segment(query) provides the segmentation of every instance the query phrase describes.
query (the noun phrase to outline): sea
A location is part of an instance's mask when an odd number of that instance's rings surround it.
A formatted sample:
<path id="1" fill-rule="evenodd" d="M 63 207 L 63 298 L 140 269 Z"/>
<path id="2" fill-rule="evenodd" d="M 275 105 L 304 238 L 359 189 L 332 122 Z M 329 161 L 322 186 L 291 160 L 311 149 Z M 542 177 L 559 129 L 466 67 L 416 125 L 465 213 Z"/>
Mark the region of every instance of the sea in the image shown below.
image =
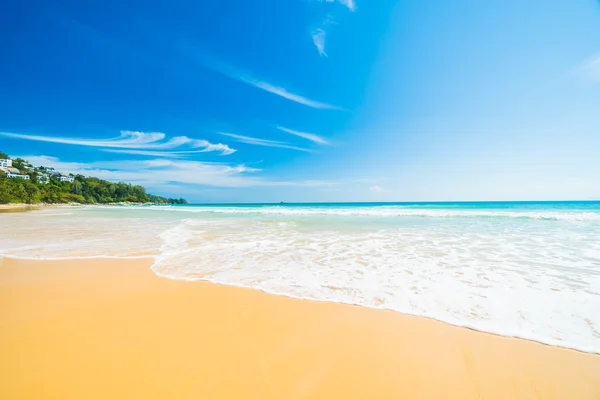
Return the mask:
<path id="1" fill-rule="evenodd" d="M 157 206 L 94 206 L 46 208 L 30 212 L 0 214 L 0 256 L 33 259 L 82 259 L 82 269 L 89 258 L 153 258 L 152 270 L 160 277 L 179 280 L 200 280 L 261 290 L 269 293 L 310 300 L 345 303 L 421 316 L 494 334 L 522 338 L 592 353 L 600 353 L 600 201 L 578 201 L 574 202 L 457 202 L 433 203 L 232 204 Z"/>

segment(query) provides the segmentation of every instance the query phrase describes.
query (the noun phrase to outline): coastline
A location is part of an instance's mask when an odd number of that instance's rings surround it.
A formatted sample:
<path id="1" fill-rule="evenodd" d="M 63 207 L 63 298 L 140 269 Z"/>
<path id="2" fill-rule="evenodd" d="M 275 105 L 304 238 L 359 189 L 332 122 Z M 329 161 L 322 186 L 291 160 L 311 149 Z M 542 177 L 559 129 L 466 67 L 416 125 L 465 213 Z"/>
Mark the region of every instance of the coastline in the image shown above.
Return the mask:
<path id="1" fill-rule="evenodd" d="M 7 204 L 0 204 L 0 212 L 12 212 L 29 211 L 43 208 L 50 206 L 46 204 L 33 204 L 13 203 Z"/>
<path id="2" fill-rule="evenodd" d="M 60 207 L 80 207 L 92 205 L 105 206 L 118 206 L 141 205 L 162 205 L 162 203 L 144 203 L 128 202 L 106 203 L 80 203 L 70 202 L 68 203 L 34 203 L 30 204 L 22 203 L 16 203 L 0 204 L 0 212 L 7 211 L 7 212 L 14 211 L 28 211 L 35 210 L 43 208 Z"/>
<path id="3" fill-rule="evenodd" d="M 445 324 L 431 319 L 344 304 L 316 302 L 273 295 L 258 291 L 203 282 L 176 281 L 157 277 L 150 269 L 151 259 L 124 260 L 114 259 L 35 261 L 0 258 L 0 313 L 3 326 L 0 350 L 5 355 L 0 371 L 5 378 L 0 384 L 0 397 L 8 399 L 25 398 L 261 398 L 451 398 L 462 399 L 551 398 L 596 399 L 600 394 L 600 356 L 519 339 L 508 338 Z"/>

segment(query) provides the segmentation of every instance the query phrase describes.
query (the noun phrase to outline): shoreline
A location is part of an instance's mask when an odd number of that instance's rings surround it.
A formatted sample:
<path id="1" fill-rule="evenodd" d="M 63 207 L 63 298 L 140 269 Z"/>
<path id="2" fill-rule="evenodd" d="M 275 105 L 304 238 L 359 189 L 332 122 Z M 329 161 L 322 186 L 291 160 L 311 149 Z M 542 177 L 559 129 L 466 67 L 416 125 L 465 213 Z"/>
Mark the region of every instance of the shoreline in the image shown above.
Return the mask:
<path id="1" fill-rule="evenodd" d="M 31 204 L 21 203 L 16 203 L 0 204 L 0 212 L 5 211 L 28 211 L 40 209 L 44 208 L 61 207 L 74 207 L 97 206 L 128 206 L 151 205 L 169 205 L 171 204 L 155 203 L 141 203 L 129 202 L 107 203 L 76 203 L 72 202 L 70 203 L 35 203 Z"/>
<path id="2" fill-rule="evenodd" d="M 66 207 L 80 207 L 85 206 L 85 204 L 73 203 L 36 203 L 32 204 L 20 203 L 10 203 L 6 204 L 0 204 L 0 213 L 21 212 L 26 212 L 44 209 Z"/>
<path id="3" fill-rule="evenodd" d="M 335 304 L 362 308 L 368 310 L 388 312 L 396 313 L 405 316 L 425 319 L 450 326 L 455 328 L 464 329 L 483 334 L 495 336 L 502 338 L 521 340 L 553 348 L 559 348 L 591 355 L 600 356 L 600 352 L 593 350 L 584 350 L 580 348 L 571 347 L 564 345 L 545 342 L 541 340 L 519 336 L 499 333 L 478 329 L 472 326 L 449 322 L 431 316 L 409 313 L 390 308 L 384 308 L 370 307 L 362 304 L 330 300 L 322 300 L 297 296 L 276 292 L 254 287 L 215 282 L 203 278 L 191 279 L 175 278 L 155 271 L 153 267 L 153 263 L 159 255 L 153 254 L 149 254 L 130 256 L 81 256 L 49 258 L 39 258 L 19 257 L 10 255 L 4 256 L 0 253 L 0 265 L 3 259 L 15 262 L 39 262 L 43 263 L 50 262 L 80 262 L 93 260 L 110 262 L 113 261 L 124 261 L 147 260 L 152 262 L 147 268 L 152 274 L 158 278 L 176 282 L 197 283 L 207 283 L 213 285 L 222 286 L 228 288 L 257 291 L 266 295 L 316 303 Z"/>
<path id="4" fill-rule="evenodd" d="M 379 311 L 396 313 L 405 316 L 417 318 L 422 318 L 444 324 L 452 327 L 469 330 L 478 333 L 496 336 L 502 338 L 521 340 L 538 344 L 544 346 L 560 348 L 581 353 L 600 356 L 600 351 L 590 350 L 583 350 L 579 348 L 558 344 L 548 343 L 541 340 L 514 335 L 504 334 L 478 329 L 474 327 L 450 322 L 430 316 L 411 313 L 389 308 L 384 308 L 372 307 L 356 303 L 330 300 L 321 300 L 312 298 L 296 296 L 291 295 L 249 286 L 229 284 L 225 283 L 214 282 L 208 279 L 199 278 L 191 279 L 174 278 L 167 275 L 159 274 L 151 266 L 150 269 L 158 278 L 182 282 L 192 282 L 206 283 L 233 288 L 257 291 L 267 295 L 287 298 L 297 300 L 318 303 L 337 304 Z M 123 259 L 150 258 L 155 259 L 156 256 L 150 256 L 130 257 L 108 257 L 104 256 L 96 257 L 82 257 L 66 259 L 43 259 L 55 261 L 61 260 L 92 259 Z M 17 257 L 5 257 L 17 260 Z M 22 260 L 34 260 L 32 259 L 22 258 Z"/>
<path id="5" fill-rule="evenodd" d="M 7 204 L 0 204 L 0 212 L 5 211 L 28 211 L 41 208 L 47 206 L 44 204 L 30 204 L 14 203 L 11 203 Z"/>
<path id="6" fill-rule="evenodd" d="M 102 259 L 46 261 L 0 258 L 0 315 L 3 325 L 0 350 L 5 356 L 0 368 L 5 380 L 0 381 L 0 398 L 146 398 L 307 398 L 320 399 L 343 398 L 447 398 L 452 399 L 561 398 L 594 399 L 600 395 L 600 356 L 526 340 L 506 337 L 451 325 L 428 318 L 346 304 L 303 300 L 270 294 L 260 291 L 200 281 L 193 282 L 165 279 L 150 271 L 151 259 Z"/>

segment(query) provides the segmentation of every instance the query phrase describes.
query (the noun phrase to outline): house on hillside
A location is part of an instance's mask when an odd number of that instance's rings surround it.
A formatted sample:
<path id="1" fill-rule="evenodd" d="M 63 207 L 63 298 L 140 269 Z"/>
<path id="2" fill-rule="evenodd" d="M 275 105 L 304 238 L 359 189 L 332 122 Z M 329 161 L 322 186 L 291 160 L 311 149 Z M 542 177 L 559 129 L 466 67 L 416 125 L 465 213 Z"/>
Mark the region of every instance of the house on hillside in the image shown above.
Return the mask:
<path id="1" fill-rule="evenodd" d="M 30 179 L 29 175 L 25 174 L 23 174 L 16 168 L 10 167 L 6 167 L 8 168 L 5 168 L 7 178 L 16 178 L 29 180 Z"/>
<path id="2" fill-rule="evenodd" d="M 53 175 L 59 175 L 59 173 L 56 169 L 52 167 L 40 166 L 38 169 L 45 172 L 46 173 Z"/>
<path id="3" fill-rule="evenodd" d="M 73 182 L 74 180 L 74 176 L 71 174 L 59 173 L 59 180 L 62 182 Z"/>
<path id="4" fill-rule="evenodd" d="M 48 174 L 42 173 L 38 173 L 37 178 L 37 182 L 40 184 L 47 184 L 50 182 L 50 178 Z"/>
<path id="5" fill-rule="evenodd" d="M 5 168 L 12 167 L 12 160 L 10 159 L 0 159 L 0 168 Z"/>

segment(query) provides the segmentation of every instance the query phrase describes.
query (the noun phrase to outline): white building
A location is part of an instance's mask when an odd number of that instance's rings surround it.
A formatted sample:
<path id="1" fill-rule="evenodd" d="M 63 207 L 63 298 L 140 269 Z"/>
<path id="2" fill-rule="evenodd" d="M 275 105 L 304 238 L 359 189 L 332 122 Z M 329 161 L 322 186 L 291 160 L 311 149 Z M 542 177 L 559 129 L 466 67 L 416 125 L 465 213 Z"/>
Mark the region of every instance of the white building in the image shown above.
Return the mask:
<path id="1" fill-rule="evenodd" d="M 7 167 L 6 169 L 5 167 L 7 179 L 8 178 L 17 178 L 29 180 L 30 179 L 29 175 L 25 174 L 21 174 L 21 173 L 18 169 L 11 167 Z"/>
<path id="2" fill-rule="evenodd" d="M 63 173 L 60 173 L 59 176 L 59 180 L 62 182 L 73 182 L 74 180 L 74 176 L 71 174 L 68 175 Z"/>
<path id="3" fill-rule="evenodd" d="M 2 167 L 7 168 L 12 167 L 12 160 L 10 159 L 0 159 L 0 167 Z"/>
<path id="4" fill-rule="evenodd" d="M 38 173 L 37 178 L 37 182 L 40 184 L 48 184 L 50 181 L 49 175 L 44 173 Z"/>
<path id="5" fill-rule="evenodd" d="M 56 169 L 52 167 L 40 166 L 39 169 L 49 174 L 54 175 L 59 175 L 59 173 Z"/>

